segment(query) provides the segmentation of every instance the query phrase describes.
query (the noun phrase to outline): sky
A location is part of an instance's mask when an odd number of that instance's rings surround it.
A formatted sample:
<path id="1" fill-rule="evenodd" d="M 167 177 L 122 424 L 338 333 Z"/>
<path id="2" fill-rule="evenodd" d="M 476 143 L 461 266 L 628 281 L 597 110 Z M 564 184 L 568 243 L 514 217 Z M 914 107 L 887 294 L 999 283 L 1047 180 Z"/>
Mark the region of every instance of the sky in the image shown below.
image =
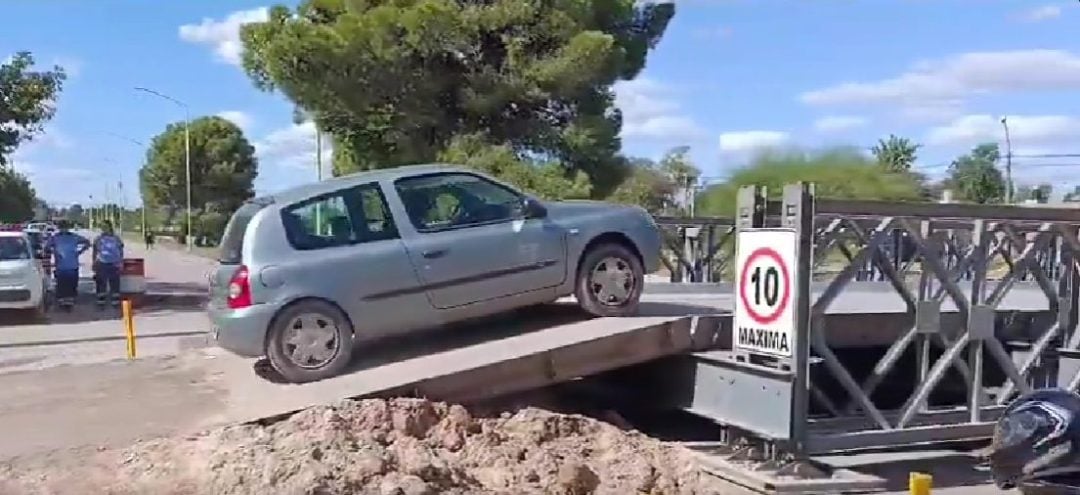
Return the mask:
<path id="1" fill-rule="evenodd" d="M 707 180 L 720 180 L 764 148 L 854 146 L 865 150 L 892 132 L 922 144 L 916 167 L 935 177 L 945 172 L 948 162 L 982 141 L 1005 143 L 1001 117 L 1007 117 L 1017 184 L 1052 183 L 1058 195 L 1080 183 L 1080 157 L 1040 158 L 1031 155 L 1080 154 L 1080 2 L 1071 0 L 677 0 L 677 14 L 637 79 L 617 83 L 614 89 L 624 117 L 623 148 L 627 155 L 657 158 L 673 147 L 686 145 Z M 218 114 L 237 123 L 256 147 L 259 166 L 257 193 L 269 192 L 316 179 L 314 127 L 292 123 L 292 106 L 283 96 L 256 89 L 239 66 L 238 26 L 265 18 L 268 3 L 256 0 L 180 1 L 114 0 L 6 0 L 0 59 L 20 50 L 32 51 L 41 66 L 61 65 L 70 73 L 54 118 L 43 135 L 16 151 L 13 163 L 31 179 L 40 196 L 55 205 L 92 204 L 108 199 L 138 204 L 137 172 L 145 156 L 145 145 L 169 123 L 185 118 L 183 106 L 133 89 L 144 86 L 183 102 L 192 116 Z"/>

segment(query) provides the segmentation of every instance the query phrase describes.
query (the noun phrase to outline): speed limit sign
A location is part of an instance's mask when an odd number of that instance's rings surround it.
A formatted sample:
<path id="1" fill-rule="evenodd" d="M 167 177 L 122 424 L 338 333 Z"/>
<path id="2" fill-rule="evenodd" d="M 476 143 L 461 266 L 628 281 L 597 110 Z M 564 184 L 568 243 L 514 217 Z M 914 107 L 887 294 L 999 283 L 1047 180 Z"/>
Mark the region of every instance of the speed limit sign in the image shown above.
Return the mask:
<path id="1" fill-rule="evenodd" d="M 792 308 L 796 283 L 797 234 L 792 229 L 748 229 L 739 231 L 737 242 L 737 292 L 734 319 L 734 348 L 784 357 L 792 357 L 796 333 L 795 314 Z"/>

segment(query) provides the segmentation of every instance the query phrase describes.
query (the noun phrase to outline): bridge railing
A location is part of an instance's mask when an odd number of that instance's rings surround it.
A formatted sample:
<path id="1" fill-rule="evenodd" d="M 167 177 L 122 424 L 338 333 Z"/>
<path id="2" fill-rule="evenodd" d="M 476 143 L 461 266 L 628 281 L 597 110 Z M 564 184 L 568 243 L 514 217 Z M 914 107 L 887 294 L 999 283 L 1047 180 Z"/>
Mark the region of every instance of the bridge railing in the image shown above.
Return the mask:
<path id="1" fill-rule="evenodd" d="M 694 355 L 700 374 L 704 361 L 724 387 L 702 403 L 694 398 L 694 410 L 727 425 L 729 440 L 765 446 L 752 451 L 772 466 L 822 453 L 987 438 L 1001 410 L 1018 394 L 1043 386 L 1080 387 L 1080 334 L 1077 330 L 1080 287 L 1080 218 L 1075 210 L 1036 209 L 1002 206 L 816 200 L 810 184 L 786 186 L 780 202 L 769 201 L 761 187 L 740 190 L 734 238 L 747 229 L 779 227 L 795 231 L 797 260 L 791 298 L 794 315 L 789 354 L 760 352 L 733 337 L 706 357 Z M 837 345 L 830 337 L 841 323 L 872 325 L 884 315 L 903 326 L 897 336 L 881 345 Z M 870 273 L 889 291 L 868 293 L 859 276 Z"/>
<path id="2" fill-rule="evenodd" d="M 1011 207 L 972 205 L 892 204 L 887 211 L 874 213 L 875 202 L 835 200 L 825 200 L 814 218 L 814 278 L 821 279 L 834 275 L 851 262 L 853 252 L 867 244 L 866 232 L 888 214 L 928 220 L 936 242 L 940 242 L 942 247 L 938 255 L 947 268 L 955 268 L 974 248 L 972 218 L 956 217 L 926 217 L 932 214 L 955 215 L 993 214 Z M 732 218 L 712 217 L 656 217 L 665 241 L 661 261 L 669 273 L 671 282 L 706 283 L 730 281 L 733 271 L 730 261 L 734 253 L 735 222 Z M 993 280 L 1004 276 L 1030 240 L 1034 238 L 1037 225 L 1033 220 L 1014 220 L 1013 230 L 1023 235 L 1018 239 L 1001 230 L 990 233 L 990 247 L 995 256 L 987 275 Z M 921 268 L 918 251 L 910 233 L 901 228 L 892 228 L 879 246 L 879 251 L 893 271 L 908 275 L 917 274 Z M 1052 281 L 1062 276 L 1062 239 L 1054 239 L 1038 247 L 1032 258 Z M 867 260 L 855 270 L 854 281 L 886 281 L 888 276 L 875 260 Z M 1022 209 L 1011 206 L 1012 210 L 1031 211 L 1048 215 L 1070 214 L 1080 216 L 1076 210 Z M 960 278 L 971 281 L 975 276 L 973 269 L 968 267 L 960 271 Z M 1019 279 L 1030 282 L 1033 275 L 1025 273 Z M 1020 218 L 1035 218 L 1035 215 L 1022 214 Z"/>

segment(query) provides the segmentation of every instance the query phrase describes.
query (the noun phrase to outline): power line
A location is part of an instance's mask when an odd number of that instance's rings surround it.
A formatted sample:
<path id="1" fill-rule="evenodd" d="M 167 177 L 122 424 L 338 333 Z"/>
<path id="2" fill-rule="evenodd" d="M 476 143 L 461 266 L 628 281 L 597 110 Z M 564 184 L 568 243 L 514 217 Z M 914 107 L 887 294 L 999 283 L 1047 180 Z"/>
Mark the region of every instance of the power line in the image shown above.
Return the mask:
<path id="1" fill-rule="evenodd" d="M 1080 158 L 1080 153 L 1061 153 L 1059 154 L 1012 154 L 1013 158 Z"/>

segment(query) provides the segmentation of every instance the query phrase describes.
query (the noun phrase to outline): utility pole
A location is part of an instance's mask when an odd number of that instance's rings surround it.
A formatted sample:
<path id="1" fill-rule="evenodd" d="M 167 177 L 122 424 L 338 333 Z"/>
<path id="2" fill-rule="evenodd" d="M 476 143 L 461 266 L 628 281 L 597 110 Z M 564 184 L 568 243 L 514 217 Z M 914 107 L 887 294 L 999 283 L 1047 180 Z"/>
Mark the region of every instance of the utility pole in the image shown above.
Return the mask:
<path id="1" fill-rule="evenodd" d="M 192 223 L 192 199 L 191 166 L 190 131 L 191 123 L 190 110 L 188 105 L 174 98 L 150 89 L 142 87 L 136 87 L 135 90 L 145 92 L 175 103 L 183 109 L 185 113 L 184 139 L 185 141 L 185 165 L 186 187 L 186 215 L 185 238 L 185 244 L 188 251 L 192 251 L 192 241 L 191 237 Z"/>
<path id="2" fill-rule="evenodd" d="M 1005 172 L 1007 189 L 1006 194 L 1006 204 L 1012 204 L 1013 202 L 1014 186 L 1012 176 L 1012 155 L 1011 142 L 1008 124 L 1007 123 L 1007 117 L 1002 117 L 1000 121 L 1004 129 L 1006 145 L 1006 168 Z"/>
<path id="3" fill-rule="evenodd" d="M 322 143 L 321 132 L 317 123 L 313 120 L 315 131 L 316 157 L 315 163 L 317 170 L 317 181 L 322 182 Z M 321 232 L 322 226 L 321 204 L 316 204 L 316 217 L 315 222 L 317 234 Z"/>

